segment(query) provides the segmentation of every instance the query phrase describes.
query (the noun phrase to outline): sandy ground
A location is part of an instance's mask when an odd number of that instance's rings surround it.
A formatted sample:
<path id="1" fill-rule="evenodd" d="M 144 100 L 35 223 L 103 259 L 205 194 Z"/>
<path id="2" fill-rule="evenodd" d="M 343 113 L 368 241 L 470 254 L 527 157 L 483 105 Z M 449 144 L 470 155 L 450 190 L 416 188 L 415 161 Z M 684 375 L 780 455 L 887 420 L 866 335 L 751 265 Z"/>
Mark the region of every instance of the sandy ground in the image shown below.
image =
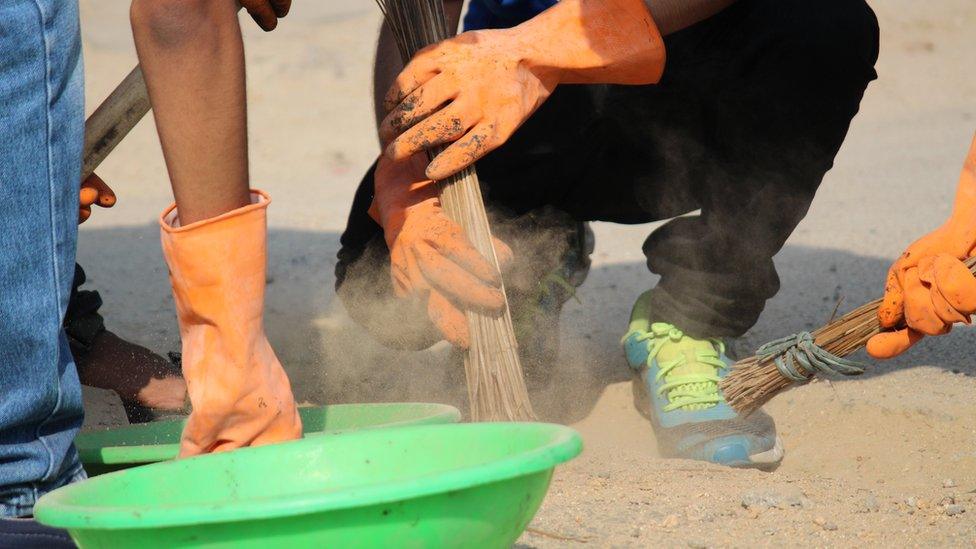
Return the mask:
<path id="1" fill-rule="evenodd" d="M 598 546 L 671 546 L 822 545 L 921 546 L 972 545 L 976 535 L 976 369 L 973 331 L 963 328 L 946 337 L 924 342 L 904 358 L 873 366 L 862 379 L 814 383 L 780 396 L 768 406 L 787 444 L 786 460 L 776 472 L 741 471 L 656 457 L 652 430 L 631 407 L 630 375 L 617 344 L 634 298 L 655 281 L 645 270 L 639 246 L 653 226 L 596 225 L 595 266 L 579 297 L 564 313 L 562 355 L 552 367 L 553 384 L 533 396 L 544 420 L 573 424 L 584 436 L 587 448 L 581 457 L 558 471 L 550 494 L 522 545 L 533 548 L 585 543 Z M 267 330 L 303 401 L 324 402 L 423 400 L 463 405 L 462 379 L 442 346 L 425 353 L 398 353 L 378 347 L 350 321 L 332 292 L 334 257 L 353 189 L 378 149 L 371 130 L 370 69 L 378 13 L 369 0 L 296 1 L 292 15 L 270 36 L 246 25 L 253 182 L 272 193 Z M 972 56 L 976 11 L 973 0 L 874 0 L 883 31 L 878 81 L 871 85 L 849 135 L 810 212 L 777 259 L 783 288 L 742 344 L 746 349 L 789 332 L 822 324 L 842 297 L 842 309 L 878 296 L 886 266 L 909 241 L 937 225 L 948 213 L 958 171 L 976 124 L 976 56 Z M 104 313 L 110 328 L 161 353 L 178 348 L 178 337 L 154 219 L 171 197 L 152 121 L 144 121 L 98 171 L 116 188 L 121 201 L 112 212 L 98 212 L 83 226 L 78 255 L 105 302 Z M 106 0 L 82 0 L 90 111 L 135 64 L 124 3 Z M 119 417 L 117 409 L 92 410 L 92 423 L 104 425 Z M 101 392 L 89 392 L 92 403 L 111 401 Z"/>

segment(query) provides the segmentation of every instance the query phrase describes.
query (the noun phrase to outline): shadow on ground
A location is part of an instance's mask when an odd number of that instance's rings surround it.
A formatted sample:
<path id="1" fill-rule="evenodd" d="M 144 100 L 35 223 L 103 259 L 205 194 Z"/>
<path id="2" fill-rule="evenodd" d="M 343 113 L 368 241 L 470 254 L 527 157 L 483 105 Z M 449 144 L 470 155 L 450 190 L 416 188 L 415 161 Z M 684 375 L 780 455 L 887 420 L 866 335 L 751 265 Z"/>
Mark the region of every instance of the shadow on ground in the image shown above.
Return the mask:
<path id="1" fill-rule="evenodd" d="M 391 351 L 378 345 L 348 317 L 333 293 L 335 256 L 338 245 L 337 233 L 271 229 L 266 321 L 268 335 L 291 376 L 298 399 L 313 402 L 422 401 L 444 402 L 465 408 L 464 376 L 451 351 L 444 343 L 424 352 Z M 533 398 L 540 416 L 547 421 L 573 423 L 587 416 L 607 384 L 628 380 L 631 375 L 618 345 L 634 298 L 656 281 L 640 262 L 596 266 L 579 292 L 580 303 L 570 301 L 564 312 L 561 330 L 563 342 L 561 355 L 551 366 L 548 385 L 533 392 Z M 105 303 L 103 312 L 110 329 L 160 352 L 179 349 L 178 335 L 156 226 L 84 230 L 79 245 L 79 260 L 89 273 L 89 287 L 101 291 Z M 777 258 L 783 286 L 778 296 L 770 301 L 759 323 L 738 344 L 745 353 L 764 342 L 800 330 L 810 330 L 827 321 L 841 298 L 840 314 L 877 296 L 888 262 L 879 258 L 860 256 L 837 250 L 788 245 Z M 970 358 L 976 350 L 976 342 L 964 327 L 945 337 L 924 341 L 906 356 L 883 364 L 871 363 L 866 376 L 882 375 L 896 368 L 928 365 L 976 376 L 976 366 Z"/>

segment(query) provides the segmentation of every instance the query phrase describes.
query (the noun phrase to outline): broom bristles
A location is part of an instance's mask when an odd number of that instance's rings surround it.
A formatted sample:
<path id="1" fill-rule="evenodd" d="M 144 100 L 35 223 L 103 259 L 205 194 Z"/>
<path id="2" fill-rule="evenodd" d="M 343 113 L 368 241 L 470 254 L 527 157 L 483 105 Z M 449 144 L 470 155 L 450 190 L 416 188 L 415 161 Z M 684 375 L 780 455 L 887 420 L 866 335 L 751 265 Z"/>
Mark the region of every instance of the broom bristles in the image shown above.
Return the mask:
<path id="1" fill-rule="evenodd" d="M 472 419 L 476 421 L 514 421 L 535 419 L 524 379 L 504 286 L 500 289 L 505 297 L 504 315 L 490 316 L 473 311 L 466 311 L 470 334 L 470 346 L 465 357 L 465 370 Z M 449 30 L 441 0 L 376 0 L 396 41 L 405 64 L 419 49 L 449 37 L 453 32 Z M 478 178 L 472 166 L 444 181 L 438 182 L 442 207 L 448 216 L 460 225 L 473 246 L 500 271 Z M 428 153 L 432 158 L 440 149 Z"/>
<path id="2" fill-rule="evenodd" d="M 780 372 L 774 361 L 774 357 L 762 358 L 753 356 L 735 363 L 731 372 L 721 383 L 721 388 L 726 399 L 731 407 L 738 412 L 748 414 L 760 407 L 776 395 L 797 383 L 786 377 Z M 870 338 L 882 332 L 877 313 L 883 299 L 878 299 L 861 306 L 839 318 L 812 332 L 815 344 L 835 356 L 843 358 L 864 347 Z M 964 262 L 976 276 L 976 257 L 971 257 Z M 799 372 L 810 375 L 814 372 L 804 372 L 801 366 L 793 364 Z"/>

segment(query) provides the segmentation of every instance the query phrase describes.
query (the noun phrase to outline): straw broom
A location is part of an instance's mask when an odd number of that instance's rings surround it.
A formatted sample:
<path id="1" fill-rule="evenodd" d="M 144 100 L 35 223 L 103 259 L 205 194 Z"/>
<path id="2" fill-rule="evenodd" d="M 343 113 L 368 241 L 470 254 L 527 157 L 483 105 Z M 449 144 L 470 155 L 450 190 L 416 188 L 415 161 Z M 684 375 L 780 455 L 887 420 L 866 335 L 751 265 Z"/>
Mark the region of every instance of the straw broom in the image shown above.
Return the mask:
<path id="1" fill-rule="evenodd" d="M 817 372 L 803 367 L 796 359 L 777 353 L 770 355 L 759 354 L 735 363 L 731 372 L 720 384 L 723 393 L 730 406 L 739 413 L 747 414 L 759 408 L 777 394 L 797 384 L 801 384 L 815 376 Z M 841 359 L 864 347 L 870 338 L 882 332 L 877 314 L 883 299 L 878 299 L 861 306 L 811 333 L 814 344 L 837 359 Z M 777 358 L 787 361 L 806 381 L 800 381 L 789 378 L 782 373 L 776 363 Z M 964 262 L 976 276 L 976 256 Z M 849 375 L 859 374 L 862 370 L 855 368 L 848 371 Z"/>
<path id="2" fill-rule="evenodd" d="M 506 301 L 504 314 L 500 316 L 489 316 L 473 311 L 465 311 L 470 333 L 470 346 L 465 357 L 465 368 L 472 419 L 476 421 L 506 421 L 535 419 L 524 380 L 504 285 L 501 289 Z M 376 0 L 386 19 L 386 23 L 396 38 L 404 63 L 408 62 L 419 49 L 454 35 L 448 27 L 441 0 Z M 439 182 L 441 204 L 446 214 L 459 224 L 474 247 L 499 270 L 499 264 L 492 242 L 492 237 L 478 178 L 474 167 L 470 167 L 446 180 Z M 428 152 L 431 159 L 443 149 Z"/>

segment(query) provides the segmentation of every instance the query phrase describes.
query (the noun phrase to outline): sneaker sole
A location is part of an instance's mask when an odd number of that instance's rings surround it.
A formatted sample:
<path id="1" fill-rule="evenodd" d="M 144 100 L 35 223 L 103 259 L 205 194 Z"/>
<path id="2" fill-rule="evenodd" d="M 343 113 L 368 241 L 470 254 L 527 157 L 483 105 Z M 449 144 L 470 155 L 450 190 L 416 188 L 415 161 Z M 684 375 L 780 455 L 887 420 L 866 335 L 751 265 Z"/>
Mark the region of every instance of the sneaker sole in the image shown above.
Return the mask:
<path id="1" fill-rule="evenodd" d="M 734 468 L 750 468 L 770 471 L 778 467 L 785 455 L 785 451 L 782 438 L 777 434 L 773 447 L 769 450 L 749 455 L 749 461 L 742 461 L 727 463 L 715 463 Z M 633 403 L 639 414 L 654 425 L 649 412 L 650 400 L 640 374 L 635 372 L 632 378 Z"/>

